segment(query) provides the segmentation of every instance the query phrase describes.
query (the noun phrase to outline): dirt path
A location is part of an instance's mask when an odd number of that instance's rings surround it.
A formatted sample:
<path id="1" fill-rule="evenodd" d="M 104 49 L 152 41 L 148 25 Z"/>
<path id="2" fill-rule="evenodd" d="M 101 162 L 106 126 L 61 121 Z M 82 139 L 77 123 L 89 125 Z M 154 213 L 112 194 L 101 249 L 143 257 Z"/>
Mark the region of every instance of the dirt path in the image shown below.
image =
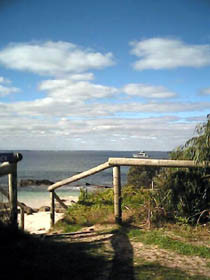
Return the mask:
<path id="1" fill-rule="evenodd" d="M 132 245 L 134 249 L 134 254 L 136 258 L 141 258 L 148 262 L 157 262 L 161 265 L 165 267 L 182 270 L 183 271 L 190 275 L 200 275 L 210 277 L 210 268 L 206 259 L 196 256 L 191 256 L 181 255 L 171 251 L 163 249 L 158 248 L 157 246 L 151 246 L 142 244 L 144 243 L 136 242 L 132 242 Z"/>
<path id="2" fill-rule="evenodd" d="M 126 232 L 121 233 L 112 231 L 107 227 L 95 226 L 93 227 L 83 229 L 81 233 L 73 235 L 63 235 L 62 240 L 64 239 L 69 242 L 85 242 L 97 244 L 100 244 L 100 250 L 96 253 L 103 255 L 110 260 L 110 265 L 108 269 L 102 273 L 101 280 L 109 279 L 110 280 L 118 279 L 122 280 L 124 279 L 128 280 L 141 279 L 145 279 L 139 277 L 139 273 L 142 274 L 141 270 L 146 272 L 146 268 L 155 270 L 144 278 L 146 279 L 210 279 L 210 260 L 196 256 L 191 256 L 181 255 L 169 250 L 161 249 L 153 245 L 146 245 L 140 242 L 135 242 L 129 239 Z M 155 267 L 162 277 L 158 278 L 152 277 L 152 273 L 156 274 Z M 166 274 L 174 275 L 176 272 L 179 273 L 181 278 L 173 278 L 173 276 L 167 276 Z"/>

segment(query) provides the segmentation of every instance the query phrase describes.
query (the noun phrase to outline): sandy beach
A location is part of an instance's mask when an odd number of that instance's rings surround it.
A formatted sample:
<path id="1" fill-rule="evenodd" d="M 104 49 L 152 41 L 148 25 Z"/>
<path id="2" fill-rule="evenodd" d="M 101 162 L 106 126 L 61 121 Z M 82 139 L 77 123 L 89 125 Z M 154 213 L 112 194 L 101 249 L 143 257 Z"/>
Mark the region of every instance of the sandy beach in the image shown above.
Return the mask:
<path id="1" fill-rule="evenodd" d="M 46 211 L 46 212 L 45 212 L 42 211 L 31 214 L 25 214 L 24 217 L 25 222 L 24 223 L 24 230 L 30 233 L 35 234 L 43 234 L 48 232 L 50 228 L 50 211 Z M 64 198 L 65 200 L 65 204 L 67 205 L 71 205 L 72 203 L 72 201 L 77 202 L 79 198 L 75 197 L 69 197 L 69 196 Z M 65 215 L 62 213 L 55 213 L 55 222 L 56 222 L 61 219 Z M 49 206 L 49 204 L 47 203 L 42 206 Z M 18 219 L 20 219 L 20 215 L 18 215 Z"/>
<path id="2" fill-rule="evenodd" d="M 43 234 L 48 232 L 50 228 L 50 212 L 39 212 L 28 215 L 26 213 L 25 215 L 25 226 L 24 230 L 30 233 L 35 234 Z M 62 213 L 56 213 L 55 218 L 55 222 L 56 222 L 63 217 L 64 214 Z"/>

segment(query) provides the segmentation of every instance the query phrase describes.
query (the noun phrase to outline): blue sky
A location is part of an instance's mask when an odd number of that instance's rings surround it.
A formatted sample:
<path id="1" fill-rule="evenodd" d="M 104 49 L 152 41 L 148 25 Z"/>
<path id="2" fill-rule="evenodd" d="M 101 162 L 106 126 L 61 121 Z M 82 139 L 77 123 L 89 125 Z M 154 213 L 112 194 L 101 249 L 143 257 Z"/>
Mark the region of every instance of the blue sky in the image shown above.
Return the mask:
<path id="1" fill-rule="evenodd" d="M 113 1 L 79 0 L 75 1 L 63 0 L 1 0 L 0 5 L 0 128 L 0 149 L 31 149 L 106 150 L 171 150 L 182 144 L 193 135 L 196 124 L 204 121 L 210 110 L 210 0 L 179 0 L 175 1 L 161 0 L 117 0 Z"/>

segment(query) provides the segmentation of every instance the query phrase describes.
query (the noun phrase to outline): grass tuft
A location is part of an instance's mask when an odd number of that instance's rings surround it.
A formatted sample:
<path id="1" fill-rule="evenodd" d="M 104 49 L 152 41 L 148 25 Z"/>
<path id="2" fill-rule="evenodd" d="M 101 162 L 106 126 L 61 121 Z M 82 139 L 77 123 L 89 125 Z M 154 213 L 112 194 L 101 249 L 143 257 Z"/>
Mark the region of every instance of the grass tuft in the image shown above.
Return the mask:
<path id="1" fill-rule="evenodd" d="M 129 237 L 134 239 L 135 241 L 139 241 L 145 243 L 145 244 L 154 245 L 158 246 L 159 248 L 171 250 L 176 252 L 180 254 L 186 255 L 197 256 L 205 258 L 210 258 L 210 248 L 203 246 L 197 246 L 177 240 L 175 240 L 165 235 L 163 231 L 157 230 L 148 231 L 144 231 L 137 229 L 131 229 L 129 233 Z"/>

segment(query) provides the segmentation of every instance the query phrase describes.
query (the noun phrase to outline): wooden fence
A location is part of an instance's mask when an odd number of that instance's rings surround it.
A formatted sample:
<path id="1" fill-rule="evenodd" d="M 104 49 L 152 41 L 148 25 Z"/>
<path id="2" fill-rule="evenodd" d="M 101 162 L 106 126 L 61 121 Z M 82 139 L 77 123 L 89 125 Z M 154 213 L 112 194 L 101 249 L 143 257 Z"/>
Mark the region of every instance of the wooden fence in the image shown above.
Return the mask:
<path id="1" fill-rule="evenodd" d="M 1 190 L 1 193 L 5 195 L 8 198 L 10 210 L 10 214 L 9 221 L 10 219 L 10 224 L 16 227 L 18 226 L 18 222 L 17 217 L 18 212 L 17 207 L 18 207 L 17 194 L 17 165 L 18 161 L 22 160 L 22 155 L 19 153 L 15 154 L 11 153 L 0 153 L 0 177 L 7 175 L 8 175 L 8 183 L 9 189 L 8 193 Z"/>
<path id="2" fill-rule="evenodd" d="M 90 169 L 81 173 L 60 181 L 48 187 L 48 191 L 50 192 L 51 202 L 51 228 L 55 222 L 55 198 L 59 202 L 61 201 L 55 192 L 56 189 L 68 184 L 72 183 L 84 178 L 103 171 L 104 170 L 109 168 L 113 168 L 113 180 L 114 202 L 114 211 L 115 219 L 116 223 L 122 223 L 122 211 L 121 204 L 122 200 L 121 195 L 121 183 L 120 166 L 145 166 L 156 167 L 179 168 L 203 168 L 210 165 L 210 163 L 206 164 L 202 163 L 197 163 L 193 161 L 185 160 L 169 160 L 153 159 L 119 158 L 109 158 L 108 161 L 96 167 Z"/>

